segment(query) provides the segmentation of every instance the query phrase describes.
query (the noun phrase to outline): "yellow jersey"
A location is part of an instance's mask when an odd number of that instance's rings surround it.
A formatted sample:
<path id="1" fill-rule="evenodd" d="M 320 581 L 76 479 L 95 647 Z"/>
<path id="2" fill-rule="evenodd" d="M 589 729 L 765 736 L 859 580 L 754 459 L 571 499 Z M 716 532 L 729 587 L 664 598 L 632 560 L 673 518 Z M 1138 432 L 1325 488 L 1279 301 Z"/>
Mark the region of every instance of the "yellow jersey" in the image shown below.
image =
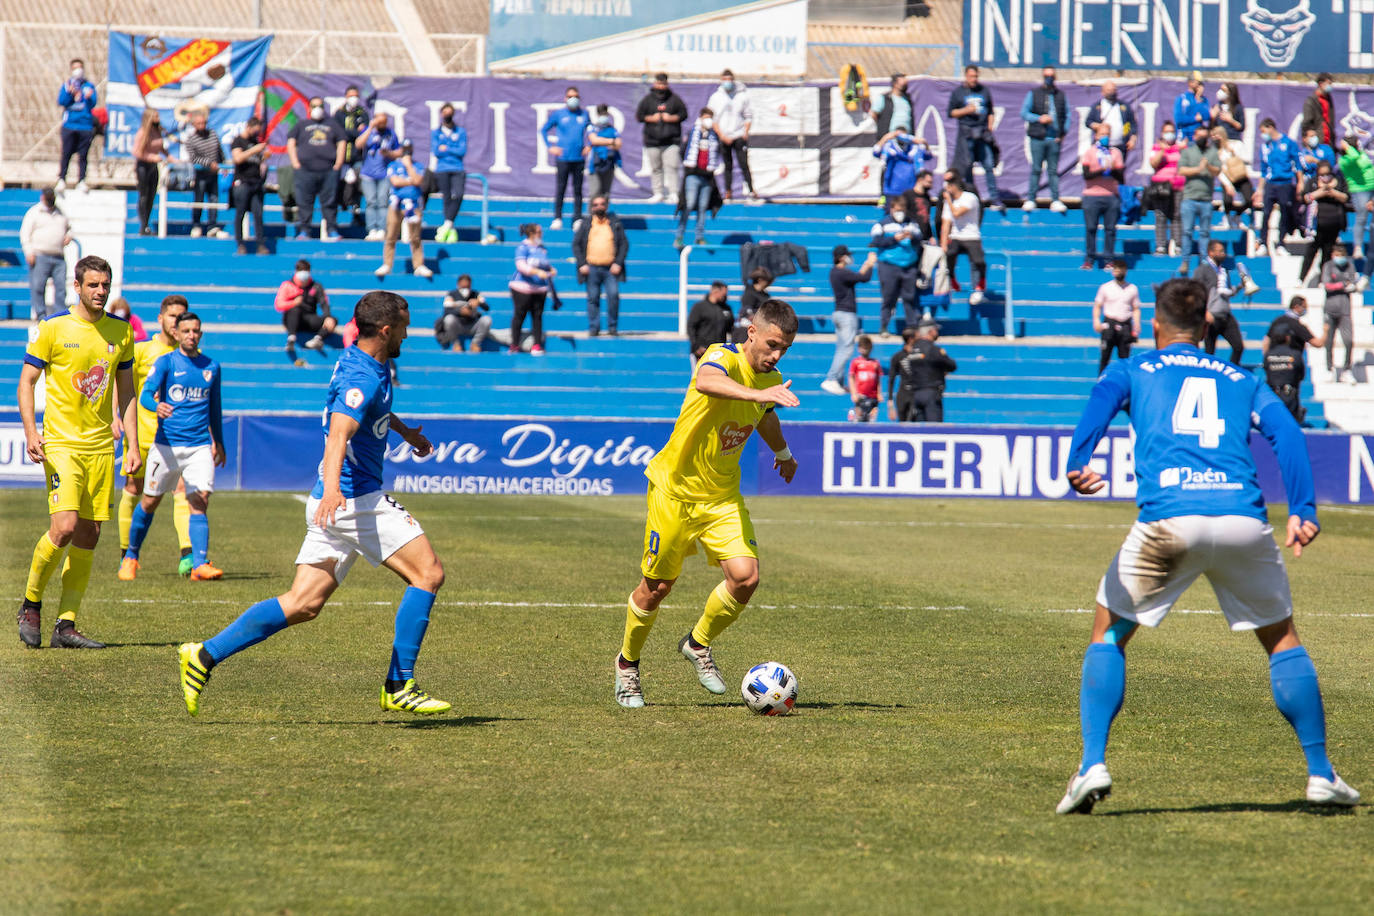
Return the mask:
<path id="1" fill-rule="evenodd" d="M 132 367 L 134 355 L 134 334 L 127 320 L 104 313 L 94 324 L 65 310 L 45 319 L 40 323 L 36 339 L 27 348 L 24 362 L 46 371 L 46 404 L 43 417 L 43 436 L 47 447 L 83 454 L 113 453 L 114 443 L 110 427 L 113 417 L 113 396 L 116 371 Z"/>
<path id="2" fill-rule="evenodd" d="M 177 344 L 163 344 L 160 333 L 147 340 L 135 344 L 133 372 L 134 378 L 134 397 L 138 398 L 149 375 L 157 359 L 177 348 Z M 145 453 L 153 441 L 157 431 L 158 423 L 156 412 L 145 409 L 140 402 L 137 408 L 138 424 L 138 438 L 140 447 Z"/>
<path id="3" fill-rule="evenodd" d="M 775 405 L 708 396 L 697 392 L 695 372 L 669 441 L 649 462 L 645 474 L 653 484 L 675 499 L 687 502 L 709 502 L 738 497 L 740 485 L 740 457 L 743 447 L 765 414 L 773 410 Z M 735 344 L 716 344 L 704 354 L 697 366 L 697 374 L 705 366 L 714 366 L 739 384 L 761 390 L 783 383 L 782 375 L 776 371 L 756 373 Z"/>

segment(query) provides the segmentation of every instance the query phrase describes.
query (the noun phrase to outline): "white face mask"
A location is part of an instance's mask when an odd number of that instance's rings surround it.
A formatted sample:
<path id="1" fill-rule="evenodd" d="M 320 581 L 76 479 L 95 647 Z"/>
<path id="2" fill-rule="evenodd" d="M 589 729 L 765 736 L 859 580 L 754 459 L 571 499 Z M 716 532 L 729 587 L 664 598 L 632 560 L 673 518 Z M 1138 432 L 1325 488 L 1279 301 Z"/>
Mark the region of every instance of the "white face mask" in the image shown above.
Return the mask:
<path id="1" fill-rule="evenodd" d="M 71 69 L 71 77 L 73 80 L 80 81 L 84 79 L 84 69 L 81 67 L 76 67 Z"/>
<path id="2" fill-rule="evenodd" d="M 1176 134 L 1172 132 L 1163 132 L 1161 136 L 1163 142 L 1171 144 L 1175 141 Z"/>
<path id="3" fill-rule="evenodd" d="M 350 96 L 345 99 L 344 103 L 346 109 L 350 111 L 356 110 L 359 106 L 359 99 L 355 96 Z"/>
<path id="4" fill-rule="evenodd" d="M 311 277 L 310 273 L 306 271 L 297 271 L 293 276 L 293 280 L 296 285 L 304 290 L 310 283 Z"/>
<path id="5" fill-rule="evenodd" d="M 713 119 L 709 117 L 701 118 L 700 124 L 703 129 L 711 129 L 713 124 Z"/>
<path id="6" fill-rule="evenodd" d="M 906 217 L 905 211 L 897 211 L 893 210 L 891 214 L 892 218 L 895 222 L 901 223 L 905 221 Z"/>
<path id="7" fill-rule="evenodd" d="M 597 125 L 603 127 L 608 126 L 612 123 L 612 119 L 609 115 L 598 117 Z"/>
<path id="8" fill-rule="evenodd" d="M 457 291 L 461 298 L 467 298 L 471 291 L 469 287 L 459 287 Z"/>
<path id="9" fill-rule="evenodd" d="M 1217 94 L 1217 98 L 1219 102 L 1224 102 L 1228 100 L 1228 94 L 1226 90 L 1219 90 Z"/>
<path id="10" fill-rule="evenodd" d="M 324 108 L 321 106 L 315 106 L 310 109 L 310 114 L 313 119 L 320 120 L 324 115 Z"/>

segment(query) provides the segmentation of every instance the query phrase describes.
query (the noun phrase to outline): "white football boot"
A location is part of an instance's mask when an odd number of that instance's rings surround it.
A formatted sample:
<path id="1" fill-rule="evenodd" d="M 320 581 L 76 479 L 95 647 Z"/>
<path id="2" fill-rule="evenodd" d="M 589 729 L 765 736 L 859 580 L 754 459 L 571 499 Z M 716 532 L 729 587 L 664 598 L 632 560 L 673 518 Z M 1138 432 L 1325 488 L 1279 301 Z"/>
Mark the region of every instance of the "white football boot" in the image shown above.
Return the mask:
<path id="1" fill-rule="evenodd" d="M 694 666 L 700 684 L 711 693 L 719 695 L 726 693 L 726 686 L 722 676 L 713 659 L 710 647 L 703 647 L 697 650 L 690 646 L 690 634 L 683 637 L 679 644 L 680 653 Z"/>
<path id="2" fill-rule="evenodd" d="M 621 667 L 620 657 L 618 653 L 613 663 L 615 695 L 616 703 L 625 708 L 642 708 L 645 704 L 640 681 L 638 666 Z"/>
<path id="3" fill-rule="evenodd" d="M 1056 808 L 1056 813 L 1062 815 L 1073 813 L 1090 814 L 1095 803 L 1110 795 L 1112 781 L 1105 764 L 1098 763 L 1091 766 L 1084 774 L 1075 773 L 1070 781 L 1065 795 Z"/>
<path id="4" fill-rule="evenodd" d="M 1337 774 L 1333 772 L 1334 780 L 1328 780 L 1319 776 L 1309 776 L 1306 791 L 1306 798 L 1311 804 L 1350 807 L 1358 804 L 1361 797 L 1359 793 L 1351 787 Z"/>

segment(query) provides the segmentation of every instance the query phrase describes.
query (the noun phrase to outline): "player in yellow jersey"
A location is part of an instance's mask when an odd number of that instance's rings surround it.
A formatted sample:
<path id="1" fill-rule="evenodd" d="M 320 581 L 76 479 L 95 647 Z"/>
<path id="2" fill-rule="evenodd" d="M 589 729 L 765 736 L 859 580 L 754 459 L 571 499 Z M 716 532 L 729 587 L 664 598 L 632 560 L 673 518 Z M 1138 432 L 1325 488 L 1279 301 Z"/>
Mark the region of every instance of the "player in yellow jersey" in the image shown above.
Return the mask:
<path id="1" fill-rule="evenodd" d="M 104 312 L 113 279 L 110 265 L 102 258 L 87 255 L 76 264 L 74 281 L 79 301 L 72 308 L 42 320 L 36 338 L 27 348 L 17 394 L 29 458 L 44 465 L 48 490 L 49 529 L 37 541 L 18 619 L 20 639 L 32 649 L 40 646 L 41 601 L 44 589 L 66 551 L 58 618 L 49 645 L 55 648 L 104 648 L 75 629 L 75 618 L 88 583 L 101 523 L 109 519 L 114 486 L 113 402 L 117 397 L 126 435 L 126 471 L 136 473 L 140 462 L 134 402 L 137 394 L 133 382 L 133 333 L 128 321 Z M 46 374 L 46 403 L 41 434 L 36 423 L 35 388 L 40 375 Z"/>
<path id="2" fill-rule="evenodd" d="M 622 707 L 637 708 L 645 705 L 639 675 L 639 656 L 661 605 L 680 574 L 684 559 L 702 545 L 709 563 L 719 565 L 725 577 L 708 598 L 701 619 L 679 642 L 679 651 L 693 665 L 701 685 L 714 694 L 723 694 L 727 687 L 711 655 L 711 643 L 738 617 L 760 583 L 756 536 L 740 491 L 740 457 L 745 443 L 755 430 L 774 453 L 774 468 L 788 484 L 797 470 L 774 407 L 796 407 L 799 402 L 775 367 L 792 344 L 799 323 L 791 305 L 771 298 L 755 312 L 745 343 L 712 345 L 699 361 L 669 441 L 645 468 L 649 483 L 641 581 L 629 597 L 622 649 L 615 659 L 615 698 Z"/>
<path id="3" fill-rule="evenodd" d="M 179 347 L 176 328 L 178 318 L 188 310 L 186 297 L 174 294 L 164 298 L 159 309 L 159 332 L 148 340 L 135 344 L 133 369 L 136 400 L 157 359 Z M 134 509 L 143 493 L 148 451 L 157 431 L 157 414 L 139 405 L 137 409 L 141 465 L 138 471 L 127 475 L 120 498 L 118 519 L 121 556 L 120 579 L 127 581 L 134 578 L 123 558 L 123 552 L 128 549 L 130 524 Z M 174 522 L 182 554 L 179 569 L 183 576 L 191 572 L 190 510 L 183 483 L 179 481 L 174 494 Z"/>

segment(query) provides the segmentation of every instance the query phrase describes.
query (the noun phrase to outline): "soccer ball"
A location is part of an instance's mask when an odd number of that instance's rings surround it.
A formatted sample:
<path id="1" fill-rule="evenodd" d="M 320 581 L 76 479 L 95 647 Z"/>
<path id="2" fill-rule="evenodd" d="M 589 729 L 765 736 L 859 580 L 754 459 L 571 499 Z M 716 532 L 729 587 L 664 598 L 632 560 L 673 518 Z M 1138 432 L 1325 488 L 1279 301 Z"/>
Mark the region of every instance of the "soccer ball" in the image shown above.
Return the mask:
<path id="1" fill-rule="evenodd" d="M 792 671 L 783 664 L 775 662 L 765 662 L 751 668 L 744 677 L 741 687 L 743 701 L 753 712 L 770 716 L 785 715 L 791 711 L 795 703 L 798 690 L 798 681 Z"/>

